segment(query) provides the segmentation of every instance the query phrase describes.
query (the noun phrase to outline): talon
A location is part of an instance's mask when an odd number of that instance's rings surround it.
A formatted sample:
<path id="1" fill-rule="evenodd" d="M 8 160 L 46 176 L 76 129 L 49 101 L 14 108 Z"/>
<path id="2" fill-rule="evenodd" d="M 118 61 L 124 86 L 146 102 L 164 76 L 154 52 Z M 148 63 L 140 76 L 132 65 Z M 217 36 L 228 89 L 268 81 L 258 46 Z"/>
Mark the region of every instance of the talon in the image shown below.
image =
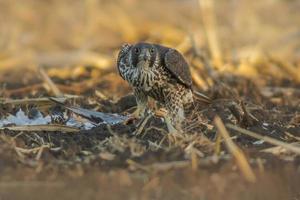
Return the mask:
<path id="1" fill-rule="evenodd" d="M 130 114 L 128 119 L 124 121 L 124 124 L 127 125 L 133 123 L 139 119 L 143 117 L 143 112 L 142 114 L 141 109 L 137 108 L 134 112 Z"/>
<path id="2" fill-rule="evenodd" d="M 156 115 L 154 116 L 161 117 L 165 117 L 167 114 L 168 113 L 166 109 L 162 108 L 158 109 L 160 110 L 156 110 L 154 114 Z"/>
<path id="3" fill-rule="evenodd" d="M 124 125 L 128 125 L 133 123 L 139 119 L 134 117 L 128 116 L 130 117 L 123 122 Z"/>
<path id="4" fill-rule="evenodd" d="M 138 119 L 139 118 L 143 117 L 144 113 L 142 113 L 142 110 L 138 108 L 130 115 L 133 117 Z"/>

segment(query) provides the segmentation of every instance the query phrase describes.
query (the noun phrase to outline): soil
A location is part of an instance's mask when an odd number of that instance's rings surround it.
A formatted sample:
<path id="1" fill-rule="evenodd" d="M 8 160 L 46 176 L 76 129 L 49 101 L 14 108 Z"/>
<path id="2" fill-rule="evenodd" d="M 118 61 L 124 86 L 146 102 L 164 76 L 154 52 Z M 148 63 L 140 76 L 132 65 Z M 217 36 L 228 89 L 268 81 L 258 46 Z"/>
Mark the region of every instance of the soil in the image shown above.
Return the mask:
<path id="1" fill-rule="evenodd" d="M 128 122 L 112 125 L 102 124 L 90 130 L 85 130 L 75 133 L 51 132 L 34 132 L 2 130 L 0 154 L 1 158 L 1 199 L 52 199 L 58 196 L 63 199 L 95 199 L 100 197 L 104 199 L 225 199 L 298 199 L 300 194 L 297 186 L 300 182 L 299 166 L 300 162 L 300 157 L 292 153 L 287 152 L 277 155 L 260 151 L 272 146 L 265 142 L 261 143 L 256 139 L 231 131 L 234 141 L 245 153 L 257 177 L 256 184 L 248 183 L 243 177 L 234 160 L 222 142 L 220 156 L 215 155 L 216 130 L 212 121 L 216 115 L 220 116 L 224 123 L 231 123 L 244 128 L 288 143 L 297 142 L 295 138 L 300 137 L 299 115 L 300 109 L 298 105 L 299 101 L 297 94 L 291 96 L 288 103 L 274 104 L 269 97 L 265 97 L 254 82 L 246 78 L 223 75 L 219 77 L 223 86 L 217 84 L 205 93 L 214 99 L 210 105 L 197 101 L 194 109 L 189 112 L 185 128 L 186 132 L 182 138 L 168 135 L 166 127 L 162 118 L 151 116 L 140 134 L 136 135 L 142 120 L 132 120 Z M 129 89 L 114 71 L 107 71 L 106 77 L 94 86 L 99 91 L 113 91 L 119 98 L 100 99 L 88 88 L 82 92 L 85 98 L 76 99 L 65 103 L 104 112 L 117 113 L 125 115 L 133 111 L 136 104 L 134 96 L 129 94 L 123 96 Z M 46 112 L 56 105 L 50 103 L 46 105 L 9 105 L 3 104 L 1 108 L 3 115 L 16 112 L 20 107 L 29 112 L 34 108 Z M 194 169 L 190 163 L 191 156 L 186 149 L 194 141 L 193 147 L 200 153 L 198 166 Z M 26 84 L 16 83 L 14 79 L 6 84 L 6 91 L 13 91 L 16 84 L 21 88 L 26 88 Z M 26 149 L 34 149 L 43 145 L 49 145 L 41 150 L 29 152 L 17 153 L 15 147 Z M 44 96 L 46 92 L 40 89 L 27 96 L 33 97 Z M 247 118 L 242 109 L 242 103 L 255 118 Z M 22 92 L 10 95 L 15 98 L 23 98 Z M 284 103 L 285 95 L 276 94 L 276 98 L 280 98 Z M 31 84 L 38 82 L 32 76 Z M 25 71 L 28 76 L 32 75 L 30 71 Z M 72 84 L 65 80 L 66 85 Z M 235 90 L 228 90 L 232 86 Z"/>
<path id="2" fill-rule="evenodd" d="M 40 131 L 10 130 L 14 125 L 0 129 L 0 200 L 33 199 L 144 199 L 247 200 L 300 200 L 300 154 L 267 142 L 266 136 L 299 149 L 300 133 L 300 84 L 299 1 L 253 1 L 249 0 L 223 1 L 210 5 L 198 5 L 198 1 L 138 1 L 134 0 L 114 1 L 45 1 L 26 0 L 25 4 L 17 0 L 0 1 L 0 25 L 5 28 L 0 33 L 0 120 L 15 114 L 21 109 L 31 119 L 36 112 L 58 117 Z M 195 98 L 195 104 L 187 109 L 183 134 L 168 133 L 164 120 L 157 111 L 153 102 L 149 104 L 149 111 L 145 118 L 128 120 L 115 124 L 106 124 L 94 118 L 83 118 L 67 110 L 65 106 L 74 106 L 100 112 L 128 116 L 136 110 L 136 101 L 128 84 L 120 77 L 116 68 L 116 57 L 121 45 L 126 42 L 135 43 L 145 41 L 163 44 L 178 49 L 186 58 L 192 72 L 194 91 L 200 91 L 213 100 L 209 104 Z M 61 128 L 56 131 L 50 131 L 46 127 L 51 125 L 63 127 L 70 116 L 81 122 L 90 122 L 98 125 L 88 130 L 71 131 Z M 222 138 L 215 122 L 219 116 L 232 140 Z M 241 129 L 251 131 L 263 137 L 258 139 L 229 128 L 228 123 Z M 61 105 L 45 98 L 61 95 L 66 96 L 66 101 Z M 237 157 L 228 147 L 229 140 L 239 148 Z M 221 59 L 214 50 L 219 46 Z M 248 178 L 252 171 L 255 177 Z M 241 165 L 243 157 L 247 161 Z M 247 167 L 248 175 L 244 172 Z"/>

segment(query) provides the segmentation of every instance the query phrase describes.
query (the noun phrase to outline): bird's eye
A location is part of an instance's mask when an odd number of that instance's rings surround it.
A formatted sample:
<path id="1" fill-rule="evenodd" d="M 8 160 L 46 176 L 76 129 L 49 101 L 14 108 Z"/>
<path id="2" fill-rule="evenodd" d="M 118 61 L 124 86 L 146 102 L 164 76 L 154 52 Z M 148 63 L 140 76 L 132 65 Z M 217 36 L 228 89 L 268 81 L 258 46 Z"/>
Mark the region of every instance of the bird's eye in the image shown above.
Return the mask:
<path id="1" fill-rule="evenodd" d="M 140 51 L 139 48 L 135 48 L 134 50 L 137 55 Z"/>
<path id="2" fill-rule="evenodd" d="M 154 52 L 154 48 L 151 48 L 150 51 L 151 54 L 155 53 Z"/>

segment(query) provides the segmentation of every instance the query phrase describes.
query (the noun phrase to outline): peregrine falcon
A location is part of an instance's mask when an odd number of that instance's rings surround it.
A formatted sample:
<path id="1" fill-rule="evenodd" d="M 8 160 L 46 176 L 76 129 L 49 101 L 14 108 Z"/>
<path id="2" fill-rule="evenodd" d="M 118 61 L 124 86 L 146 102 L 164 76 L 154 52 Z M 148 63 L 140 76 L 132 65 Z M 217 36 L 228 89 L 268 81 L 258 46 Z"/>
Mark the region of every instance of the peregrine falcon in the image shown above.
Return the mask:
<path id="1" fill-rule="evenodd" d="M 130 84 L 133 88 L 137 103 L 137 109 L 135 112 L 135 117 L 140 117 L 144 116 L 145 111 L 149 97 L 152 98 L 168 111 L 165 118 L 169 132 L 181 130 L 181 126 L 182 122 L 185 118 L 184 111 L 184 106 L 193 103 L 192 80 L 190 71 L 187 63 L 184 58 L 177 50 L 156 44 L 144 43 L 138 43 L 134 45 L 128 44 L 123 45 L 118 55 L 117 66 L 120 76 Z"/>

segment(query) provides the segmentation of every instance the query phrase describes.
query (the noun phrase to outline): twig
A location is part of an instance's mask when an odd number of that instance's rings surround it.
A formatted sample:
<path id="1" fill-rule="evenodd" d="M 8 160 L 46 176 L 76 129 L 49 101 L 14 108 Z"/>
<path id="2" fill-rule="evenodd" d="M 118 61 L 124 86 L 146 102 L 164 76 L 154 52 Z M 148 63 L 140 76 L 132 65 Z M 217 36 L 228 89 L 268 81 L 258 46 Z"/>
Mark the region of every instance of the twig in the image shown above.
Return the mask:
<path id="1" fill-rule="evenodd" d="M 149 120 L 151 116 L 151 114 L 149 114 L 145 119 L 144 117 L 142 121 L 138 127 L 139 128 L 135 131 L 134 135 L 136 135 L 137 136 L 141 134 L 144 129 L 145 126 Z"/>
<path id="2" fill-rule="evenodd" d="M 39 68 L 39 72 L 44 80 L 46 84 L 56 97 L 62 97 L 63 95 L 63 93 L 62 93 L 51 79 L 44 70 L 43 68 Z"/>
<path id="3" fill-rule="evenodd" d="M 199 161 L 198 157 L 204 157 L 204 154 L 196 148 L 194 146 L 196 142 L 196 140 L 193 140 L 184 150 L 190 157 L 191 163 L 191 167 L 193 170 L 197 170 L 198 169 Z"/>
<path id="4" fill-rule="evenodd" d="M 221 143 L 222 139 L 221 141 L 221 135 L 219 134 L 217 134 L 216 142 L 215 143 L 214 154 L 218 156 L 220 155 L 221 149 Z"/>
<path id="5" fill-rule="evenodd" d="M 285 130 L 285 134 L 289 137 L 294 139 L 298 141 L 300 141 L 300 137 L 295 136 L 290 133 L 286 131 Z"/>
<path id="6" fill-rule="evenodd" d="M 53 102 L 47 97 L 44 97 L 40 98 L 33 98 L 15 99 L 5 99 L 1 100 L 4 102 L 0 102 L 0 104 L 14 104 L 12 105 L 27 104 L 46 103 Z M 60 101 L 65 101 L 67 99 L 71 99 L 80 98 L 80 96 L 74 95 L 64 95 L 64 97 L 56 98 L 57 99 Z"/>
<path id="7" fill-rule="evenodd" d="M 194 82 L 197 87 L 202 89 L 203 90 L 207 90 L 209 86 L 206 83 L 198 73 L 197 70 L 192 67 L 190 67 L 191 75 Z"/>
<path id="8" fill-rule="evenodd" d="M 254 182 L 256 181 L 256 177 L 243 152 L 231 139 L 221 119 L 217 116 L 216 118 L 215 116 L 214 122 L 218 130 L 218 133 L 224 138 L 225 142 L 226 145 L 229 151 L 234 156 L 238 167 L 244 176 L 246 180 L 250 182 Z"/>
<path id="9" fill-rule="evenodd" d="M 287 152 L 287 149 L 281 146 L 277 146 L 273 147 L 260 150 L 262 151 L 260 152 L 265 152 L 275 154 L 273 155 L 278 155 L 282 153 Z M 298 142 L 294 142 L 296 143 L 290 143 L 293 145 L 299 145 L 300 143 Z"/>
<path id="10" fill-rule="evenodd" d="M 159 144 L 154 143 L 156 142 L 151 142 L 149 139 L 148 143 L 150 146 L 155 148 L 155 150 L 162 149 L 163 150 L 167 150 Z"/>
<path id="11" fill-rule="evenodd" d="M 50 148 L 50 145 L 42 145 L 38 151 L 36 157 L 35 158 L 36 160 L 40 160 L 41 157 L 44 150 L 44 149 L 49 148 Z"/>
<path id="12" fill-rule="evenodd" d="M 273 145 L 280 146 L 286 148 L 286 149 L 298 154 L 300 154 L 300 148 L 295 146 L 291 144 L 286 143 L 275 139 L 267 136 L 263 136 L 253 132 L 236 126 L 231 124 L 226 124 L 226 128 L 227 127 L 231 129 L 239 132 L 240 133 L 253 137 L 257 139 L 262 140 L 269 143 Z"/>
<path id="13" fill-rule="evenodd" d="M 250 125 L 258 122 L 259 120 L 249 112 L 245 105 L 245 104 L 242 100 L 241 105 L 241 107 L 244 113 L 243 117 L 244 119 L 248 126 L 249 125 Z"/>
<path id="14" fill-rule="evenodd" d="M 48 148 L 51 146 L 47 145 L 43 145 L 35 148 L 28 149 L 17 147 L 15 147 L 15 150 L 20 152 L 24 154 L 27 154 L 34 153 L 34 154 L 40 151 L 41 148 Z"/>
<path id="15" fill-rule="evenodd" d="M 4 130 L 6 129 L 14 131 L 26 131 L 30 132 L 35 131 L 45 131 L 54 132 L 58 131 L 68 133 L 72 133 L 81 131 L 78 128 L 61 125 L 55 124 L 51 125 L 30 125 L 18 126 L 6 127 L 0 128 L 0 130 Z"/>

